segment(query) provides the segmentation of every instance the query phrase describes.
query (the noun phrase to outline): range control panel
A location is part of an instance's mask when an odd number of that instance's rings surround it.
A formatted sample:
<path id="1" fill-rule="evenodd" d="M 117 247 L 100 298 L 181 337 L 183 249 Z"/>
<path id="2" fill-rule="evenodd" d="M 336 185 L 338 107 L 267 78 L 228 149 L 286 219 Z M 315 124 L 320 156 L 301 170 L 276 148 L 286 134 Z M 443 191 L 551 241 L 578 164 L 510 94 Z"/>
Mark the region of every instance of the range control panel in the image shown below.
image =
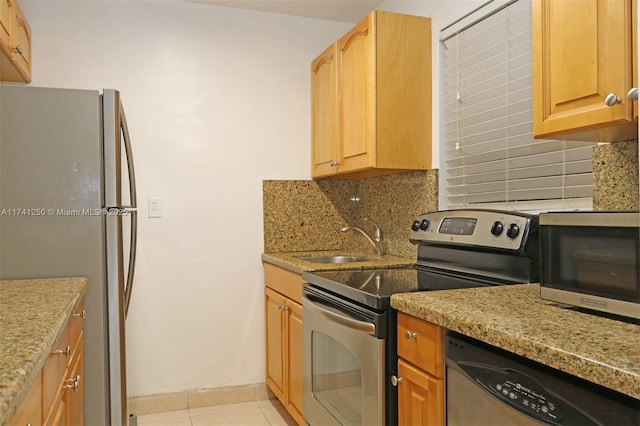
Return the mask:
<path id="1" fill-rule="evenodd" d="M 435 243 L 458 244 L 489 247 L 502 249 L 521 250 L 524 246 L 529 234 L 533 228 L 537 231 L 538 221 L 538 216 L 518 212 L 491 210 L 450 210 L 425 213 L 414 219 L 411 225 L 410 241 L 417 244 L 430 242 Z"/>

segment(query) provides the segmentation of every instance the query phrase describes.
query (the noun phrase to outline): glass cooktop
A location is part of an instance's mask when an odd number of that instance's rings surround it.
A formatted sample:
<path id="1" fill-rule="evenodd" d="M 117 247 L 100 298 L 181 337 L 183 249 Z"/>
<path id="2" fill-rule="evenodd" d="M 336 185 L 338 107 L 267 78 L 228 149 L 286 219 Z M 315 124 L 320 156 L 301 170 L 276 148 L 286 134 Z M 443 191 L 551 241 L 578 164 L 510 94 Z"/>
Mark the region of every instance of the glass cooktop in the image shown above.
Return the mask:
<path id="1" fill-rule="evenodd" d="M 343 298 L 352 301 L 380 310 L 390 309 L 390 298 L 392 294 L 411 292 L 486 286 L 492 284 L 467 277 L 463 278 L 445 273 L 413 268 L 393 268 L 391 269 L 373 269 L 305 272 L 301 275 L 305 281 L 317 288 L 323 289 Z"/>

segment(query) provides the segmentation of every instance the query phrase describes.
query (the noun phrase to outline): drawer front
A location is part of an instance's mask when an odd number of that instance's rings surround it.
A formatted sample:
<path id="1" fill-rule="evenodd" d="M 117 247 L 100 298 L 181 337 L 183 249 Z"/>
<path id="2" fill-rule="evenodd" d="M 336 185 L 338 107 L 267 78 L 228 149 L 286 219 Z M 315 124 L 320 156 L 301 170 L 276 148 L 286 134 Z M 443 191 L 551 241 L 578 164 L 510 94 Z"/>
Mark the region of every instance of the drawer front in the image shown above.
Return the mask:
<path id="1" fill-rule="evenodd" d="M 86 315 L 83 303 L 80 303 L 74 310 L 69 321 L 68 326 L 68 339 L 74 355 L 78 350 L 81 343 L 80 338 L 82 334 L 84 322 Z"/>
<path id="2" fill-rule="evenodd" d="M 65 328 L 55 344 L 51 352 L 46 361 L 42 371 L 42 401 L 45 414 L 60 391 L 61 382 L 66 375 L 67 364 L 69 362 L 72 350 L 68 340 L 68 329 Z"/>
<path id="3" fill-rule="evenodd" d="M 398 329 L 397 346 L 398 356 L 408 361 L 424 370 L 430 374 L 438 378 L 444 378 L 444 329 L 441 327 L 402 313 L 398 313 Z"/>
<path id="4" fill-rule="evenodd" d="M 278 292 L 288 298 L 302 305 L 302 296 L 303 280 L 300 274 L 282 268 L 268 263 L 263 263 L 264 267 L 264 281 L 266 286 Z"/>

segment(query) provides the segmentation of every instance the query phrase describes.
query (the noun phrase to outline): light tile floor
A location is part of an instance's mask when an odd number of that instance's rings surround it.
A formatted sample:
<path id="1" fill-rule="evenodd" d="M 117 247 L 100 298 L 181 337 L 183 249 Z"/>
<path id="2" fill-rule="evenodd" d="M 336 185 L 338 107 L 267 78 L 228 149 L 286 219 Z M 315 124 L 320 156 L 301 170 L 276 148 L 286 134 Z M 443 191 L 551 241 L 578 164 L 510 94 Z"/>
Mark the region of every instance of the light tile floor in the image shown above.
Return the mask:
<path id="1" fill-rule="evenodd" d="M 276 398 L 272 400 L 264 400 L 200 408 L 195 408 L 168 412 L 143 415 L 138 416 L 138 426 L 222 426 L 231 425 L 254 426 L 296 426 L 295 422 L 283 406 Z"/>

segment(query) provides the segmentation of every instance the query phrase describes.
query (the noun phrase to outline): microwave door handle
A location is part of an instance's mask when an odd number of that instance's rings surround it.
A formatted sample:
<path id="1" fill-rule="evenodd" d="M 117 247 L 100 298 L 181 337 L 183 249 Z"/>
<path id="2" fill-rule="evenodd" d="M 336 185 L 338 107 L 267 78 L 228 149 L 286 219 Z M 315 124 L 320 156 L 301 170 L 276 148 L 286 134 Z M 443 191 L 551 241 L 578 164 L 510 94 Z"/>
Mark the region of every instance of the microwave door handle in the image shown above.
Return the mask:
<path id="1" fill-rule="evenodd" d="M 311 300 L 307 295 L 303 295 L 304 301 L 308 302 L 304 306 L 319 315 L 333 322 L 344 326 L 356 331 L 365 332 L 371 335 L 375 335 L 375 325 L 368 322 L 359 321 L 344 315 L 342 315 L 332 310 L 327 309 L 321 305 Z"/>
<path id="2" fill-rule="evenodd" d="M 131 217 L 131 228 L 129 257 L 127 277 L 124 291 L 125 305 L 125 316 L 128 314 L 134 281 L 134 277 L 137 249 L 137 199 L 134 164 L 131 145 L 125 113 L 121 101 L 119 107 L 119 111 L 120 123 L 123 135 L 123 140 L 126 156 L 128 169 L 129 185 L 129 191 L 131 206 L 127 209 L 130 213 Z"/>

